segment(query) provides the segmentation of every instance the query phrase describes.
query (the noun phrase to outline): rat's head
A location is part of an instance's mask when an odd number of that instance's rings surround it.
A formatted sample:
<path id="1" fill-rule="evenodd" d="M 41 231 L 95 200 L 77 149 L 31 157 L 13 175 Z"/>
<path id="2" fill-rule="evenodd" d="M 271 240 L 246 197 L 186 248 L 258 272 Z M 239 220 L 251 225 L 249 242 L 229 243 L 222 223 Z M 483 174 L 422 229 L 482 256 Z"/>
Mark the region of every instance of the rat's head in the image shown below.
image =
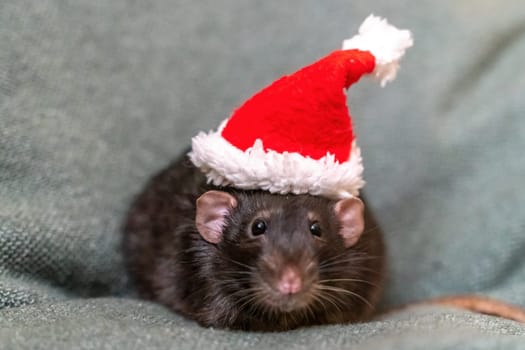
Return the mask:
<path id="1" fill-rule="evenodd" d="M 343 313 L 353 305 L 363 304 L 363 298 L 359 293 L 364 255 L 359 240 L 364 229 L 363 203 L 357 197 L 335 201 L 308 195 L 274 195 L 261 191 L 231 193 L 213 190 L 205 193 L 197 200 L 196 226 L 203 239 L 217 247 L 216 279 L 235 301 L 238 307 L 252 313 L 278 316 L 299 314 L 303 317 L 322 317 L 318 313 Z"/>

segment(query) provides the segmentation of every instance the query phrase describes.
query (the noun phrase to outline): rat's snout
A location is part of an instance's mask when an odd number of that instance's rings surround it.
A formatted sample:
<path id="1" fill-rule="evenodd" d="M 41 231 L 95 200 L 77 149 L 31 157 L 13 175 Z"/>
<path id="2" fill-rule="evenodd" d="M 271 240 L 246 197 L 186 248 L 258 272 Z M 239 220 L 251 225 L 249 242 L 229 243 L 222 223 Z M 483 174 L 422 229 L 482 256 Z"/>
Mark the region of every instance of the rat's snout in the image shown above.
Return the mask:
<path id="1" fill-rule="evenodd" d="M 284 295 L 295 294 L 302 290 L 303 284 L 302 278 L 300 272 L 295 268 L 287 266 L 283 271 L 278 281 L 276 286 L 278 291 Z"/>
<path id="2" fill-rule="evenodd" d="M 258 285 L 262 293 L 260 295 L 261 299 L 265 304 L 283 312 L 291 312 L 303 308 L 311 302 L 313 297 L 312 288 L 318 278 L 318 273 L 317 264 L 313 257 L 305 252 L 291 256 L 286 256 L 274 250 L 273 254 L 269 254 L 264 256 L 259 265 L 260 278 Z"/>

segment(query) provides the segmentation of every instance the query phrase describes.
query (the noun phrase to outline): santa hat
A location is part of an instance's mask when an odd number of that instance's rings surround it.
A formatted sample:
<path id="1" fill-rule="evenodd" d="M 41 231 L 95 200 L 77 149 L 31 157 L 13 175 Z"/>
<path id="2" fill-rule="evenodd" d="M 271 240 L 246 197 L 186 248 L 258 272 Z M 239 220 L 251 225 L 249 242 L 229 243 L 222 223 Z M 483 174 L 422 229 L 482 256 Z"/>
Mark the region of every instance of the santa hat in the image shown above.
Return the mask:
<path id="1" fill-rule="evenodd" d="M 241 189 L 260 189 L 279 194 L 293 193 L 300 194 L 306 193 L 339 199 L 358 195 L 359 190 L 364 184 L 362 176 L 363 168 L 360 150 L 356 142 L 346 101 L 345 90 L 364 75 L 370 75 L 378 79 L 382 86 L 394 79 L 404 52 L 413 43 L 410 31 L 395 28 L 379 17 L 369 16 L 360 27 L 359 34 L 343 42 L 343 48 L 292 74 L 279 79 L 250 98 L 227 119 L 223 121 L 217 131 L 199 134 L 193 138 L 190 159 L 207 176 L 208 182 L 218 186 L 231 186 Z"/>

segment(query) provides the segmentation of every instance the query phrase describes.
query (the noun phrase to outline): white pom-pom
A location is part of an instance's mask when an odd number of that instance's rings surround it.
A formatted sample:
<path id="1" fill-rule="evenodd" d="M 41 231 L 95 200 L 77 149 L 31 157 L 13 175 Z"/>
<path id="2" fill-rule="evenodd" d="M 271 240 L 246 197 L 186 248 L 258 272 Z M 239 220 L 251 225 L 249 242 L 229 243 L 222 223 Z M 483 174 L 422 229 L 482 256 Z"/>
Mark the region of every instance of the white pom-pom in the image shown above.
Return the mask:
<path id="1" fill-rule="evenodd" d="M 386 19 L 372 15 L 370 15 L 359 28 L 359 33 L 350 39 L 344 40 L 342 50 L 356 49 L 364 51 L 369 51 L 376 58 L 376 66 L 373 73 L 376 78 L 380 80 L 382 86 L 395 78 L 399 65 L 399 61 L 404 54 L 406 49 L 413 45 L 412 33 L 408 30 L 401 30 L 389 24 Z"/>

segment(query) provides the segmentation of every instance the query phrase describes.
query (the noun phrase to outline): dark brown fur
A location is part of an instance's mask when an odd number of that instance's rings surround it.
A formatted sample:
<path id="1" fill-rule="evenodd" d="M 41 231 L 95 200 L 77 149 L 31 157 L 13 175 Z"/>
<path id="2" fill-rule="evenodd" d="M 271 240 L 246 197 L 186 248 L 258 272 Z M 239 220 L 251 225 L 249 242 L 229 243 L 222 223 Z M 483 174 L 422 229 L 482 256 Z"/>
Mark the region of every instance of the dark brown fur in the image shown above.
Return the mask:
<path id="1" fill-rule="evenodd" d="M 263 191 L 242 191 L 229 188 L 217 188 L 206 184 L 205 178 L 185 156 L 149 180 L 145 189 L 134 201 L 124 226 L 124 250 L 127 266 L 141 297 L 157 301 L 205 326 L 262 331 L 280 331 L 309 325 L 363 321 L 371 317 L 380 294 L 384 273 L 384 248 L 380 231 L 370 213 L 365 210 L 366 222 L 365 231 L 358 243 L 350 248 L 345 248 L 341 236 L 337 234 L 339 227 L 333 212 L 335 201 L 307 195 L 273 195 Z M 305 295 L 309 306 L 287 311 L 268 304 L 261 295 L 262 280 L 273 280 L 276 265 L 301 265 L 301 278 L 307 283 L 319 283 L 327 288 L 342 288 L 345 292 L 322 289 L 316 297 Z M 198 197 L 210 188 L 229 192 L 237 199 L 238 205 L 227 219 L 222 242 L 212 244 L 204 240 L 195 227 L 195 204 Z M 247 234 L 249 223 L 262 211 L 270 211 L 273 230 L 262 239 L 254 239 Z M 322 239 L 315 239 L 308 230 L 306 222 L 308 213 L 314 212 L 323 228 Z M 272 304 L 278 304 L 280 300 L 273 300 Z"/>

